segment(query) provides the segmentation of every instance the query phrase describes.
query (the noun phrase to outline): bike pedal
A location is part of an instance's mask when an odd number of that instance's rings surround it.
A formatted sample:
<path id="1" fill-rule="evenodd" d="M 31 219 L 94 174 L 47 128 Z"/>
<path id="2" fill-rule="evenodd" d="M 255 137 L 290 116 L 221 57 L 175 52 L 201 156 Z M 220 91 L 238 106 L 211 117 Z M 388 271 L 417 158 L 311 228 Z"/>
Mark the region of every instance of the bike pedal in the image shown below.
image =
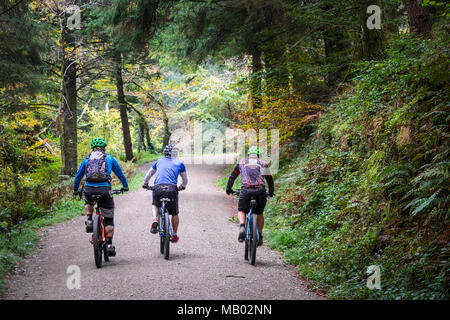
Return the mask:
<path id="1" fill-rule="evenodd" d="M 91 222 L 89 225 L 88 221 L 85 221 L 86 229 L 86 233 L 92 233 L 93 231 L 93 226 Z"/>

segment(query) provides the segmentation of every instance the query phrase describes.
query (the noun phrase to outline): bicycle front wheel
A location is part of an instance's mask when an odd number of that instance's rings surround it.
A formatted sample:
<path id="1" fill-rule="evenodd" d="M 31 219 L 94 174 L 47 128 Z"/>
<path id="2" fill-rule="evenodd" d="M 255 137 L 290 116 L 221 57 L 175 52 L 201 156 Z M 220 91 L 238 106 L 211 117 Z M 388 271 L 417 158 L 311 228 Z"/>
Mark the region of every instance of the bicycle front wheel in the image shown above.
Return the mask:
<path id="1" fill-rule="evenodd" d="M 165 240 L 164 242 L 165 237 L 164 234 L 165 226 L 165 222 L 164 215 L 160 214 L 159 220 L 160 232 L 160 253 L 163 254 L 164 254 Z"/>
<path id="2" fill-rule="evenodd" d="M 170 239 L 170 220 L 169 222 L 170 217 L 167 211 L 165 211 L 164 217 L 165 221 L 164 234 L 165 234 L 164 241 L 164 257 L 167 261 L 169 259 L 169 255 Z"/>
<path id="3" fill-rule="evenodd" d="M 94 258 L 96 267 L 101 269 L 102 263 L 102 246 L 103 246 L 101 226 L 100 218 L 98 215 L 94 215 L 93 220 L 93 235 L 92 233 L 93 240 Z"/>
<path id="4" fill-rule="evenodd" d="M 247 260 L 248 260 L 249 247 L 248 232 L 248 220 L 246 215 L 245 224 L 245 238 L 244 242 L 245 244 L 244 259 Z"/>
<path id="5" fill-rule="evenodd" d="M 251 224 L 250 228 L 251 232 L 249 243 L 250 264 L 255 266 L 256 258 L 256 249 L 258 240 L 257 237 L 258 232 L 257 229 L 257 225 L 256 220 L 257 216 L 256 214 L 252 214 Z"/>

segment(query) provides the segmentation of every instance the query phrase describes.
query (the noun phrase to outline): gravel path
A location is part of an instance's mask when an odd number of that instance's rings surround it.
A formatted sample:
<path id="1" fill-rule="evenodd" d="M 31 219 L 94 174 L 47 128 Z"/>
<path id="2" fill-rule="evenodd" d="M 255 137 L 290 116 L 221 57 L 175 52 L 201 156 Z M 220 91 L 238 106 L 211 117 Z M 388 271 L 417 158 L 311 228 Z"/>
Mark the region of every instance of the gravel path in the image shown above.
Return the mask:
<path id="1" fill-rule="evenodd" d="M 84 217 L 80 216 L 70 221 L 52 226 L 44 230 L 45 235 L 40 242 L 36 253 L 24 261 L 9 278 L 9 289 L 3 299 L 192 299 L 196 300 L 219 299 L 323 299 L 317 295 L 308 291 L 305 282 L 297 278 L 293 270 L 284 264 L 279 254 L 265 246 L 258 248 L 256 266 L 251 266 L 243 258 L 245 246 L 237 241 L 238 225 L 229 221 L 237 207 L 237 199 L 227 196 L 214 186 L 214 182 L 220 175 L 220 165 L 187 165 L 189 184 L 187 190 L 180 192 L 180 213 L 179 242 L 171 245 L 171 257 L 167 262 L 159 252 L 159 236 L 148 233 L 151 222 L 151 192 L 141 189 L 116 198 L 115 222 L 116 228 L 114 239 L 117 255 L 100 269 L 95 268 L 92 247 L 84 230 Z M 67 279 L 72 273 L 66 273 L 70 265 L 78 266 L 81 273 L 80 289 L 67 289 Z M 149 164 L 142 167 L 144 171 L 149 168 Z"/>

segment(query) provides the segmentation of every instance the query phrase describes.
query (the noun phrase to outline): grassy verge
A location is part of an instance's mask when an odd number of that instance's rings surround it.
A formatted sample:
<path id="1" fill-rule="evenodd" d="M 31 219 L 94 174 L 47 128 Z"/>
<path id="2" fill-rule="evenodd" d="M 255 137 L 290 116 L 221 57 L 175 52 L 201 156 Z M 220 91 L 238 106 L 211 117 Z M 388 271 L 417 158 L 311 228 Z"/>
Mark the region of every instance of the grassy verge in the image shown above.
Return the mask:
<path id="1" fill-rule="evenodd" d="M 0 297 L 6 289 L 5 276 L 14 270 L 15 266 L 22 261 L 22 259 L 32 252 L 36 244 L 40 239 L 38 229 L 69 220 L 78 216 L 83 213 L 84 203 L 85 202 L 68 198 L 64 198 L 54 205 L 50 213 L 43 216 L 12 227 L 9 232 L 0 234 Z"/>
<path id="2" fill-rule="evenodd" d="M 136 160 L 136 164 L 143 164 L 154 161 L 158 159 L 162 156 L 161 154 L 157 154 L 146 152 L 140 152 L 135 155 Z"/>
<path id="3" fill-rule="evenodd" d="M 283 165 L 275 180 L 276 197 L 268 201 L 265 212 L 265 235 L 270 247 L 283 252 L 286 261 L 295 266 L 302 276 L 312 281 L 314 288 L 321 288 L 333 299 L 387 299 L 394 300 L 415 299 L 450 300 L 450 226 L 449 141 L 443 130 L 449 127 L 449 86 L 442 80 L 441 65 L 448 65 L 448 56 L 437 39 L 434 43 L 401 38 L 390 45 L 387 60 L 362 62 L 355 68 L 352 82 L 342 94 L 334 98 L 318 122 L 315 133 L 296 149 L 297 155 Z M 381 289 L 374 289 L 367 285 L 369 266 L 378 266 Z M 223 187 L 225 182 L 223 178 L 216 184 Z"/>
<path id="4" fill-rule="evenodd" d="M 226 186 L 228 181 L 229 176 L 233 169 L 235 165 L 233 164 L 221 170 L 221 174 L 223 174 L 223 177 L 220 178 L 215 181 L 215 185 L 221 189 L 224 190 L 226 190 Z M 238 177 L 235 181 L 234 185 L 233 186 L 233 190 L 240 189 L 241 187 L 241 179 Z"/>
<path id="5" fill-rule="evenodd" d="M 0 233 L 0 297 L 5 293 L 6 287 L 5 277 L 14 270 L 15 266 L 23 260 L 27 255 L 31 254 L 40 238 L 38 230 L 46 227 L 72 219 L 84 214 L 84 201 L 77 198 L 67 195 L 57 202 L 53 204 L 52 208 L 44 215 L 40 217 L 26 221 L 12 227 L 8 232 Z M 137 190 L 142 184 L 145 174 L 142 170 L 137 170 L 138 165 L 155 160 L 159 156 L 151 154 L 145 154 L 135 163 L 120 163 L 123 170 L 128 179 L 130 191 Z M 119 188 L 120 184 L 116 177 L 113 180 L 113 188 Z"/>

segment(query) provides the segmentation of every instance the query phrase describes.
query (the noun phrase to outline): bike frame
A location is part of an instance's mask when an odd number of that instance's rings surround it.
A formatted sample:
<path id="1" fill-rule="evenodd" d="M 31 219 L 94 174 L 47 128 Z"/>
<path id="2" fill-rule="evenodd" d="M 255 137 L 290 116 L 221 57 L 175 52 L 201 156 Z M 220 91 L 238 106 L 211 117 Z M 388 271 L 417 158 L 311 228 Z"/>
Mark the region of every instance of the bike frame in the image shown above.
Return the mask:
<path id="1" fill-rule="evenodd" d="M 160 253 L 164 255 L 165 259 L 169 259 L 169 252 L 170 242 L 173 242 L 173 235 L 174 235 L 170 216 L 166 208 L 168 202 L 173 201 L 169 198 L 161 198 L 159 201 L 161 202 L 161 206 L 159 214 L 159 225 L 160 247 Z M 149 190 L 154 190 L 154 186 L 143 185 L 143 188 Z M 178 191 L 184 190 L 185 188 L 178 187 Z M 168 225 L 166 226 L 166 225 L 166 213 L 168 217 L 167 222 Z M 167 226 L 168 233 L 167 235 L 165 231 Z"/>
<path id="2" fill-rule="evenodd" d="M 167 201 L 162 199 L 161 202 L 162 203 L 160 211 L 160 220 L 161 220 L 159 233 L 161 238 L 164 237 L 164 228 L 162 227 L 165 222 L 165 209 L 166 203 Z M 168 219 L 169 225 L 169 236 L 172 237 L 173 235 L 173 231 L 171 223 L 171 219 Z"/>
<path id="3" fill-rule="evenodd" d="M 250 230 L 252 219 L 253 219 L 252 214 L 252 207 L 247 214 L 246 216 L 247 222 L 246 239 L 246 241 L 250 241 Z M 256 231 L 257 233 L 257 241 L 259 241 L 259 232 L 257 227 Z"/>
<path id="4" fill-rule="evenodd" d="M 96 199 L 94 203 L 95 207 L 95 214 L 99 216 L 100 225 L 102 233 L 102 243 L 104 244 L 106 240 L 105 234 L 105 230 L 103 222 L 103 218 L 100 212 L 100 209 L 98 203 L 99 200 L 96 196 L 95 199 Z"/>
<path id="5" fill-rule="evenodd" d="M 95 262 L 97 268 L 101 268 L 102 262 L 102 252 L 103 250 L 104 260 L 109 262 L 109 256 L 106 250 L 106 237 L 105 232 L 104 219 L 100 211 L 99 202 L 101 196 L 97 194 L 93 194 L 93 199 L 94 203 L 91 205 L 95 207 L 95 213 L 98 218 L 98 223 L 97 228 L 99 227 L 101 231 L 101 235 L 99 238 L 98 233 L 94 237 L 94 233 L 90 238 L 90 241 L 93 246 L 94 250 L 94 254 Z M 115 194 L 119 194 L 123 193 L 123 189 L 119 190 L 111 190 L 111 195 Z M 84 185 L 79 195 L 81 199 L 84 192 Z M 96 221 L 94 220 L 94 226 L 96 225 Z"/>
<path id="6" fill-rule="evenodd" d="M 244 241 L 245 243 L 245 253 L 244 258 L 249 261 L 252 265 L 255 265 L 256 255 L 256 248 L 261 237 L 257 226 L 256 213 L 253 217 L 253 212 L 257 205 L 256 197 L 252 196 L 250 198 L 250 208 L 249 212 L 245 216 L 245 224 L 246 232 Z M 232 191 L 233 194 L 239 196 L 241 191 L 241 190 Z M 252 234 L 253 227 L 255 227 L 255 234 Z M 266 197 L 270 194 L 266 192 Z M 249 260 L 249 252 L 251 256 Z M 255 219 L 255 221 L 252 220 Z"/>
<path id="7" fill-rule="evenodd" d="M 96 195 L 94 195 L 94 201 L 95 199 L 93 206 L 95 206 L 95 214 L 99 216 L 100 225 L 102 233 L 102 241 L 104 245 L 106 242 L 106 237 L 104 224 L 104 220 L 102 215 L 100 212 L 100 208 L 98 202 L 100 198 Z M 124 192 L 121 190 L 112 190 L 112 194 L 118 194 Z M 80 194 L 80 200 L 81 198 L 83 193 L 84 187 L 84 185 Z"/>

